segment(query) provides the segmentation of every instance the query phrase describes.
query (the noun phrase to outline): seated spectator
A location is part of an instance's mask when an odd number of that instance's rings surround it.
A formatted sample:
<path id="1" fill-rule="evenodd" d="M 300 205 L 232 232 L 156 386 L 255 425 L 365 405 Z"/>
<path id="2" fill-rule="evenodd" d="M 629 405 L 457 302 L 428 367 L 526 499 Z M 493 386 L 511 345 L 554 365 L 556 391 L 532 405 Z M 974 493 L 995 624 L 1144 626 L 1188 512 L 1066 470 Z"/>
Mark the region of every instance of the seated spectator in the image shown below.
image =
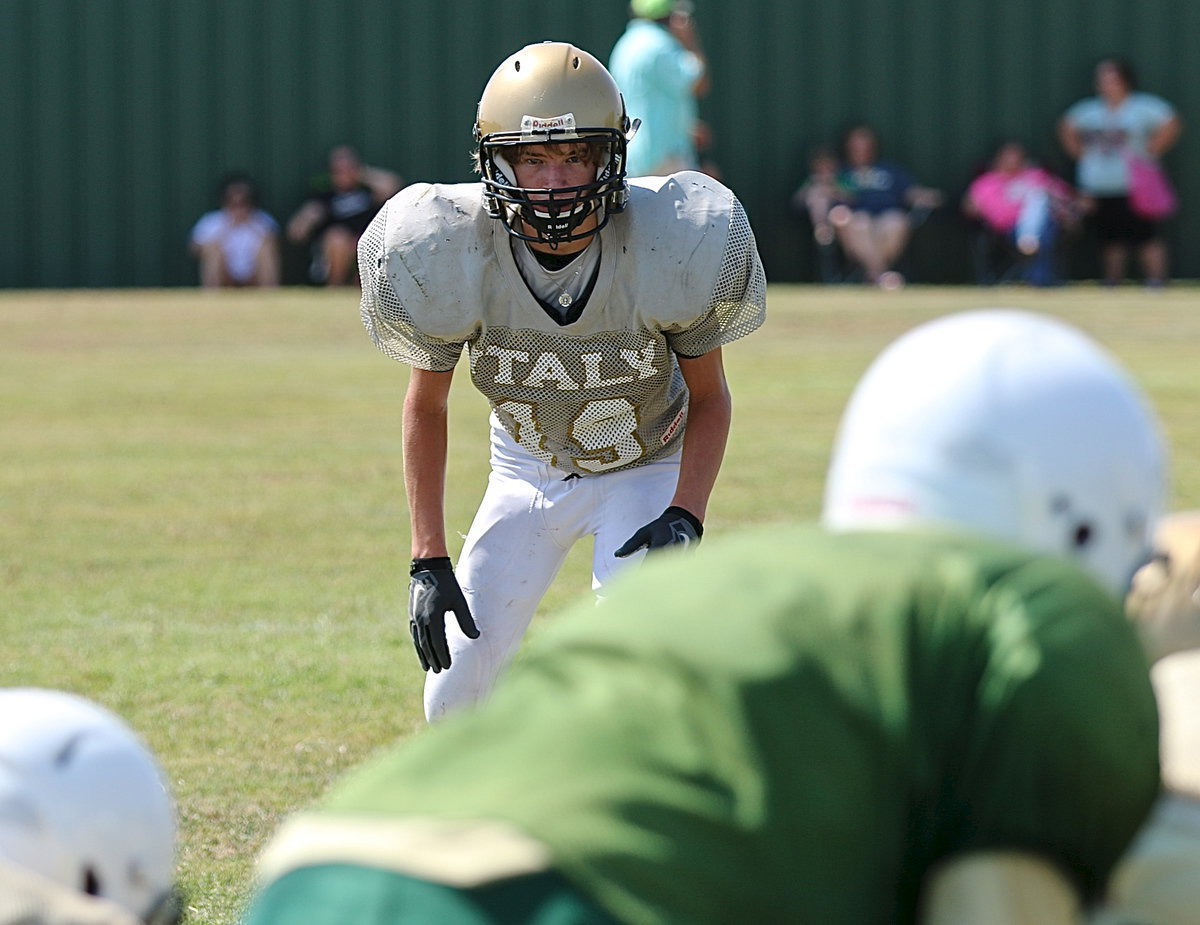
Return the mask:
<path id="1" fill-rule="evenodd" d="M 830 147 L 820 146 L 812 152 L 809 163 L 809 175 L 793 195 L 792 204 L 794 209 L 807 217 L 810 222 L 815 240 L 821 247 L 833 244 L 836 237 L 833 225 L 830 220 L 830 212 L 836 204 L 850 201 L 850 190 L 841 184 L 839 172 L 840 164 L 834 151 Z"/>
<path id="2" fill-rule="evenodd" d="M 200 282 L 206 288 L 233 286 L 277 286 L 280 280 L 279 225 L 271 215 L 257 207 L 257 193 L 252 181 L 246 174 L 236 173 L 225 177 L 220 188 L 220 208 L 203 215 L 193 227 L 190 238 L 190 250 L 199 259 Z"/>
<path id="3" fill-rule="evenodd" d="M 893 268 L 906 248 L 916 215 L 922 215 L 942 204 L 942 192 L 917 185 L 908 170 L 895 162 L 879 158 L 878 138 L 873 128 L 865 124 L 853 127 L 847 134 L 844 147 L 845 164 L 839 180 L 850 194 L 848 203 L 834 207 L 830 214 L 838 239 L 849 258 L 861 266 L 867 282 L 886 288 L 899 288 L 905 279 Z"/>
<path id="4" fill-rule="evenodd" d="M 353 285 L 357 282 L 356 250 L 358 239 L 383 204 L 402 187 L 402 179 L 392 172 L 363 164 L 355 150 L 348 146 L 338 146 L 330 152 L 328 173 L 317 180 L 309 197 L 288 222 L 288 239 L 297 244 L 311 244 L 314 255 L 309 277 L 315 282 L 335 286 Z"/>
<path id="5" fill-rule="evenodd" d="M 999 147 L 989 168 L 970 184 L 963 201 L 963 210 L 969 217 L 980 220 L 988 231 L 1012 247 L 1025 258 L 1020 267 L 1022 278 L 1033 286 L 1053 285 L 1059 281 L 1055 265 L 1055 243 L 1061 228 L 1078 224 L 1075 192 L 1068 183 L 1029 161 L 1026 150 L 1020 142 L 1011 139 Z"/>

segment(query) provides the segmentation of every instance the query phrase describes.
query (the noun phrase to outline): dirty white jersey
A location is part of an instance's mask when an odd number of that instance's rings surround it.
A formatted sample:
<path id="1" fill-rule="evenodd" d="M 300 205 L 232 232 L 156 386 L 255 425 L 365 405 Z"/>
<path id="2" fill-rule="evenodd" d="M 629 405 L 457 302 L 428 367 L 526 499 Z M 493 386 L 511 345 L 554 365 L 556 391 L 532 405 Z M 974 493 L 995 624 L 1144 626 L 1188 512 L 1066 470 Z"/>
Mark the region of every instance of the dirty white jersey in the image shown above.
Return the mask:
<path id="1" fill-rule="evenodd" d="M 765 319 L 765 276 L 745 211 L 731 191 L 705 175 L 685 171 L 670 177 L 631 180 L 629 206 L 600 230 L 600 263 L 589 295 L 564 310 L 538 302 L 521 276 L 508 231 L 482 210 L 480 184 L 414 184 L 387 202 L 359 241 L 362 319 L 379 348 L 398 361 L 426 370 L 450 371 L 467 348 L 472 379 L 505 430 L 531 455 L 567 472 L 585 475 L 632 467 L 676 452 L 685 426 L 688 394 L 675 356 L 697 357 L 756 330 Z"/>

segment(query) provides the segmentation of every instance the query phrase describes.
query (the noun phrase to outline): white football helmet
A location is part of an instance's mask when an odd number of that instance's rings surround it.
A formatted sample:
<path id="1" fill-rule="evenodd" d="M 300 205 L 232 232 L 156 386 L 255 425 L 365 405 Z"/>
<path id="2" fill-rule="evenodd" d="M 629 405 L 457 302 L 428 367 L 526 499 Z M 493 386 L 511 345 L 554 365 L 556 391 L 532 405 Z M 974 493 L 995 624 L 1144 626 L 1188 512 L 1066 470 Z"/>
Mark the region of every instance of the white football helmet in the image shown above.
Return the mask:
<path id="1" fill-rule="evenodd" d="M 597 213 L 601 228 L 612 213 L 621 211 L 627 203 L 626 147 L 633 130 L 619 89 L 604 65 L 589 53 L 566 43 L 546 42 L 525 47 L 505 60 L 491 76 L 479 100 L 475 131 L 484 192 L 483 203 L 490 217 L 500 219 L 510 234 L 522 239 L 556 244 L 586 237 L 576 229 L 590 214 Z M 536 209 L 527 189 L 515 185 L 515 174 L 504 152 L 517 145 L 583 142 L 600 147 L 596 180 L 582 186 L 554 190 L 549 200 L 537 199 Z M 527 233 L 524 224 L 536 230 L 534 234 Z"/>
<path id="2" fill-rule="evenodd" d="M 1126 591 L 1134 571 L 1148 556 L 1151 532 L 1166 495 L 1166 451 L 1154 413 L 1138 388 L 1109 355 L 1077 329 L 1052 318 L 1009 308 L 961 312 L 916 327 L 883 351 L 858 383 L 842 419 L 827 479 L 823 520 L 832 530 L 894 528 L 926 524 L 951 525 L 1010 540 L 1036 550 L 1073 557 L 1117 594 Z"/>
<path id="3" fill-rule="evenodd" d="M 152 753 L 120 718 L 84 698 L 60 691 L 29 688 L 0 689 L 0 858 L 33 871 L 63 886 L 114 901 L 149 922 L 171 921 L 177 914 L 174 890 L 176 823 L 174 804 Z"/>

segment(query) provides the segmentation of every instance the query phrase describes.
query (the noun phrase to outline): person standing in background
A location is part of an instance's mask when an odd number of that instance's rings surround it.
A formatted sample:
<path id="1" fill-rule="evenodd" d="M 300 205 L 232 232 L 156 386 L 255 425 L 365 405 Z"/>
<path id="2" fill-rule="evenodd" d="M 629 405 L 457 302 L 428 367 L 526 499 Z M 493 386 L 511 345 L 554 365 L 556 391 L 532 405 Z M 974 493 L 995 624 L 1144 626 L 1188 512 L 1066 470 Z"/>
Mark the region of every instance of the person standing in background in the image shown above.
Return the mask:
<path id="1" fill-rule="evenodd" d="M 695 134 L 700 127 L 696 99 L 708 92 L 709 83 L 707 64 L 689 4 L 668 0 L 631 0 L 631 21 L 610 54 L 609 69 L 621 90 L 630 116 L 641 121 L 636 141 L 629 146 L 628 174 L 632 176 L 667 175 L 680 170 L 699 168 Z"/>
<path id="2" fill-rule="evenodd" d="M 1091 198 L 1092 218 L 1099 241 L 1105 285 L 1117 285 L 1125 276 L 1130 249 L 1136 247 L 1147 286 L 1161 286 L 1168 277 L 1168 252 L 1159 221 L 1138 214 L 1130 204 L 1131 158 L 1145 158 L 1155 163 L 1177 142 L 1183 126 L 1173 106 L 1160 97 L 1138 91 L 1133 67 L 1120 58 L 1105 58 L 1095 68 L 1096 96 L 1077 102 L 1066 111 L 1058 126 L 1059 138 L 1064 151 L 1077 162 L 1077 188 Z"/>

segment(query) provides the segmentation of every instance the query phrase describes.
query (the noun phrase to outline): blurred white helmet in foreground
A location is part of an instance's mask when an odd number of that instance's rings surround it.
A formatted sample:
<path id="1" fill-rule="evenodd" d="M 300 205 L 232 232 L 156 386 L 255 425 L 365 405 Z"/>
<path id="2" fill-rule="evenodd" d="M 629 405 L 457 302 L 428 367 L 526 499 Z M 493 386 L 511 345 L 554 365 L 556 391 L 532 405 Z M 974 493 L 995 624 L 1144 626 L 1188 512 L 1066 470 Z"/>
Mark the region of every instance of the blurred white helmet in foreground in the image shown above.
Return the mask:
<path id="1" fill-rule="evenodd" d="M 1015 309 L 965 311 L 920 325 L 897 340 L 876 359 L 857 386 L 842 419 L 827 480 L 823 521 L 834 530 L 950 525 L 1009 540 L 1037 550 L 1073 557 L 1111 589 L 1121 594 L 1149 551 L 1150 533 L 1163 505 L 1166 480 L 1166 453 L 1155 416 L 1138 388 L 1107 353 L 1077 329 L 1055 319 Z"/>
<path id="2" fill-rule="evenodd" d="M 88 700 L 62 691 L 25 688 L 0 689 L 0 857 L 74 890 L 103 897 L 122 905 L 147 921 L 159 919 L 172 894 L 176 832 L 174 805 L 152 753 L 120 718 Z"/>

